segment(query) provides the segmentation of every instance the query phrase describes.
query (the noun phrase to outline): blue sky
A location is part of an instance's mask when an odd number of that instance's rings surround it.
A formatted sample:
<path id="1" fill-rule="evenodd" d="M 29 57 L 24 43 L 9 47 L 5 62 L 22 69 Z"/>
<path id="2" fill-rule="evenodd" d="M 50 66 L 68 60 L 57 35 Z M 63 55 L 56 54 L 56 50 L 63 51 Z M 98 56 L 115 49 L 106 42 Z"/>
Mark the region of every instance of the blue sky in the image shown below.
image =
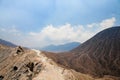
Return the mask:
<path id="1" fill-rule="evenodd" d="M 49 44 L 57 44 L 67 43 L 67 42 L 78 41 L 83 42 L 101 30 L 112 26 L 120 25 L 120 6 L 119 5 L 120 4 L 120 0 L 0 0 L 0 30 L 1 31 L 0 38 L 7 40 L 15 43 L 21 45 L 29 47 L 41 47 Z M 83 37 L 82 38 L 79 32 L 75 34 L 74 32 L 81 30 L 86 33 L 86 38 Z M 63 34 L 62 35 L 59 33 L 60 32 L 60 30 L 63 30 L 64 32 L 61 31 L 61 33 L 65 33 L 66 36 L 73 35 L 71 38 L 69 36 L 68 39 L 64 39 Z M 72 32 L 73 31 L 73 33 L 71 33 L 68 31 L 69 33 L 65 33 L 66 31 L 63 30 L 65 28 L 65 29 L 72 29 L 72 30 L 70 30 Z M 100 25 L 104 23 L 104 28 Z M 83 39 L 76 39 L 76 37 L 79 37 Z M 58 33 L 58 35 L 52 35 L 56 33 Z M 42 38 L 41 37 L 42 34 L 45 35 L 45 37 L 43 35 Z M 56 39 L 53 38 L 52 36 L 56 37 Z M 79 29 L 79 26 L 80 28 L 83 28 L 83 29 Z M 39 38 L 40 40 L 35 40 Z M 47 32 L 47 29 L 49 33 L 46 33 Z M 62 37 L 58 37 L 58 36 L 62 36 Z M 51 35 L 48 35 L 48 34 L 51 34 Z M 33 44 L 30 43 L 32 42 Z M 61 29 L 62 27 L 63 29 Z M 18 39 L 18 37 L 20 38 Z M 31 39 L 31 41 L 29 41 Z M 25 40 L 27 40 L 26 42 Z M 37 37 L 37 38 L 34 38 Z"/>

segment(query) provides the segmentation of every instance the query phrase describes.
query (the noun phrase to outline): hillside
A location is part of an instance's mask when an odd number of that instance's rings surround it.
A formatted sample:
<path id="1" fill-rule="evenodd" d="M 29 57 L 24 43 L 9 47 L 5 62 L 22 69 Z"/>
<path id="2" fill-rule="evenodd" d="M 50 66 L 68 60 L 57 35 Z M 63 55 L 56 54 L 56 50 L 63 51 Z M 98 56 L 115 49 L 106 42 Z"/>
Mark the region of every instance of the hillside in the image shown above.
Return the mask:
<path id="1" fill-rule="evenodd" d="M 71 67 L 75 69 L 80 72 L 87 73 L 91 74 L 95 76 L 101 76 L 99 77 L 106 75 L 110 75 L 120 77 L 120 27 L 112 27 L 114 28 L 110 28 L 102 31 L 86 42 L 80 46 L 79 46 L 71 51 L 73 56 L 70 57 L 71 65 L 70 65 Z M 79 63 L 77 64 L 73 63 L 75 62 Z M 72 65 L 73 65 L 75 66 L 71 66 Z"/>
<path id="2" fill-rule="evenodd" d="M 16 45 L 8 41 L 6 41 L 2 39 L 0 39 L 0 44 L 12 47 L 16 47 Z"/>
<path id="3" fill-rule="evenodd" d="M 120 77 L 120 27 L 118 26 L 119 27 L 114 27 L 104 30 L 97 34 L 93 37 L 87 41 L 76 48 L 66 53 L 56 54 L 46 54 L 47 56 L 52 58 L 53 60 L 62 65 L 67 67 L 68 68 L 76 70 L 78 72 L 80 72 L 86 74 L 92 75 L 94 77 L 103 77 L 107 75 L 113 76 Z M 120 78 L 118 79 L 119 80 Z"/>
<path id="4" fill-rule="evenodd" d="M 80 73 L 77 72 L 71 69 L 64 68 L 59 65 L 53 61 L 53 60 L 49 58 L 44 55 L 44 52 L 38 51 L 40 50 L 30 49 L 32 50 L 24 48 L 23 48 L 19 46 L 15 48 L 5 46 L 1 45 L 0 46 L 0 80 L 80 80 L 78 79 L 83 80 L 93 80 L 93 78 L 88 75 L 87 75 Z"/>

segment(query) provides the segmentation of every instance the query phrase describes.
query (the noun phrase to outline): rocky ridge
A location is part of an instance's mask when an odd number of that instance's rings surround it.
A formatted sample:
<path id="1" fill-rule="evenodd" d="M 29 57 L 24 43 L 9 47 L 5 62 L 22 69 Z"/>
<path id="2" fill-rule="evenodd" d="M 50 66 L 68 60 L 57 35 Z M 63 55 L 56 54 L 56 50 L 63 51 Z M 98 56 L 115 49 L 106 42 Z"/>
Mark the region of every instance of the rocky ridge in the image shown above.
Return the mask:
<path id="1" fill-rule="evenodd" d="M 0 80 L 77 80 L 78 78 L 82 80 L 88 80 L 86 79 L 93 80 L 90 76 L 79 73 L 71 69 L 67 69 L 60 66 L 51 59 L 45 56 L 41 51 L 33 49 L 29 50 L 31 49 L 25 49 L 19 46 L 20 47 L 13 48 L 1 45 L 0 46 Z M 85 77 L 86 76 L 88 77 Z"/>

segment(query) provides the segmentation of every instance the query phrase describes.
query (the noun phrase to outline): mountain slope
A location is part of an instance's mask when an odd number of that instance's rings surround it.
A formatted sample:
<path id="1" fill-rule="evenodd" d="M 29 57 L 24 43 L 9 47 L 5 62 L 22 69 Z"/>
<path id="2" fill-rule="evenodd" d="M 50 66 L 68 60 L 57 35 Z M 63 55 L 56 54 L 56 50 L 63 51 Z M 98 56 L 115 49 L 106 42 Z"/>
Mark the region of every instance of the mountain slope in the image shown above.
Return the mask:
<path id="1" fill-rule="evenodd" d="M 110 28 L 103 31 L 99 33 L 89 40 L 76 48 L 68 52 L 63 52 L 65 53 L 58 54 L 47 52 L 37 50 L 33 49 L 29 49 L 18 46 L 19 47 L 12 47 L 4 46 L 0 44 L 0 80 L 120 80 L 120 27 L 113 27 L 115 28 Z"/>
<path id="2" fill-rule="evenodd" d="M 74 52 L 74 57 L 71 57 L 72 63 L 71 61 L 72 66 L 74 64 L 75 66 L 74 61 L 78 61 L 79 62 L 76 66 L 72 67 L 74 68 L 78 71 L 81 71 L 85 73 L 89 73 L 95 75 L 103 76 L 104 75 L 111 75 L 120 77 L 120 27 L 112 27 L 114 28 L 110 28 L 103 31 L 99 33 L 89 40 L 80 46 L 72 50 L 73 54 Z M 79 67 L 78 66 L 78 65 L 83 65 Z M 79 57 L 76 57 L 77 56 Z M 75 58 L 77 59 L 74 59 Z M 90 65 L 92 66 L 89 66 Z"/>
<path id="3" fill-rule="evenodd" d="M 51 59 L 45 56 L 44 53 L 38 50 L 32 49 L 32 50 L 20 47 L 21 46 L 14 48 L 1 45 L 0 46 L 0 80 L 80 80 L 78 79 L 83 80 L 93 80 L 93 78 L 88 75 L 85 75 L 77 72 L 71 69 L 64 68 L 60 66 Z"/>
<path id="4" fill-rule="evenodd" d="M 47 56 L 52 58 L 53 60 L 62 65 L 68 67 L 66 68 L 71 68 L 77 71 L 82 73 L 91 75 L 95 77 L 105 77 L 103 76 L 108 75 L 113 76 L 120 77 L 120 28 L 119 26 L 117 27 L 113 27 L 102 31 L 96 35 L 92 38 L 87 41 L 76 48 L 70 51 L 70 52 L 58 54 L 46 54 Z"/>
<path id="5" fill-rule="evenodd" d="M 0 45 L 0 80 L 114 80 L 114 78 L 108 76 L 104 78 L 99 78 L 101 79 L 94 78 L 89 75 L 80 73 L 75 71 L 76 70 L 66 68 L 56 63 L 50 58 L 43 54 L 45 54 L 45 53 L 38 50 L 32 49 L 31 50 L 29 49 L 23 48 L 19 46 L 19 47 L 14 48 L 6 46 Z"/>
<path id="6" fill-rule="evenodd" d="M 41 50 L 53 52 L 62 52 L 71 50 L 79 46 L 81 44 L 78 42 L 73 42 L 69 43 L 61 45 L 50 45 L 41 49 Z"/>
<path id="7" fill-rule="evenodd" d="M 0 39 L 0 44 L 13 47 L 16 47 L 16 45 L 8 41 L 6 41 L 2 39 Z"/>

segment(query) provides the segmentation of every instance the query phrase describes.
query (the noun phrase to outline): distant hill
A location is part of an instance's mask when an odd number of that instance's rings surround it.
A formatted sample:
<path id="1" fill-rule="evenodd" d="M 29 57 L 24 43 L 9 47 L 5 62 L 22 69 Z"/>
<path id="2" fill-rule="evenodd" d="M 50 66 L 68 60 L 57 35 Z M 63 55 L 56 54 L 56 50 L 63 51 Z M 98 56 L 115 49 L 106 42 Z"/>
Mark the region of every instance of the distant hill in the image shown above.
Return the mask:
<path id="1" fill-rule="evenodd" d="M 0 40 L 0 44 L 12 47 L 16 47 L 16 45 L 8 41 L 1 39 Z"/>
<path id="2" fill-rule="evenodd" d="M 78 42 L 72 42 L 70 43 L 69 43 L 61 45 L 50 45 L 43 48 L 41 50 L 53 52 L 62 52 L 72 50 L 72 49 L 77 47 L 81 44 Z"/>

